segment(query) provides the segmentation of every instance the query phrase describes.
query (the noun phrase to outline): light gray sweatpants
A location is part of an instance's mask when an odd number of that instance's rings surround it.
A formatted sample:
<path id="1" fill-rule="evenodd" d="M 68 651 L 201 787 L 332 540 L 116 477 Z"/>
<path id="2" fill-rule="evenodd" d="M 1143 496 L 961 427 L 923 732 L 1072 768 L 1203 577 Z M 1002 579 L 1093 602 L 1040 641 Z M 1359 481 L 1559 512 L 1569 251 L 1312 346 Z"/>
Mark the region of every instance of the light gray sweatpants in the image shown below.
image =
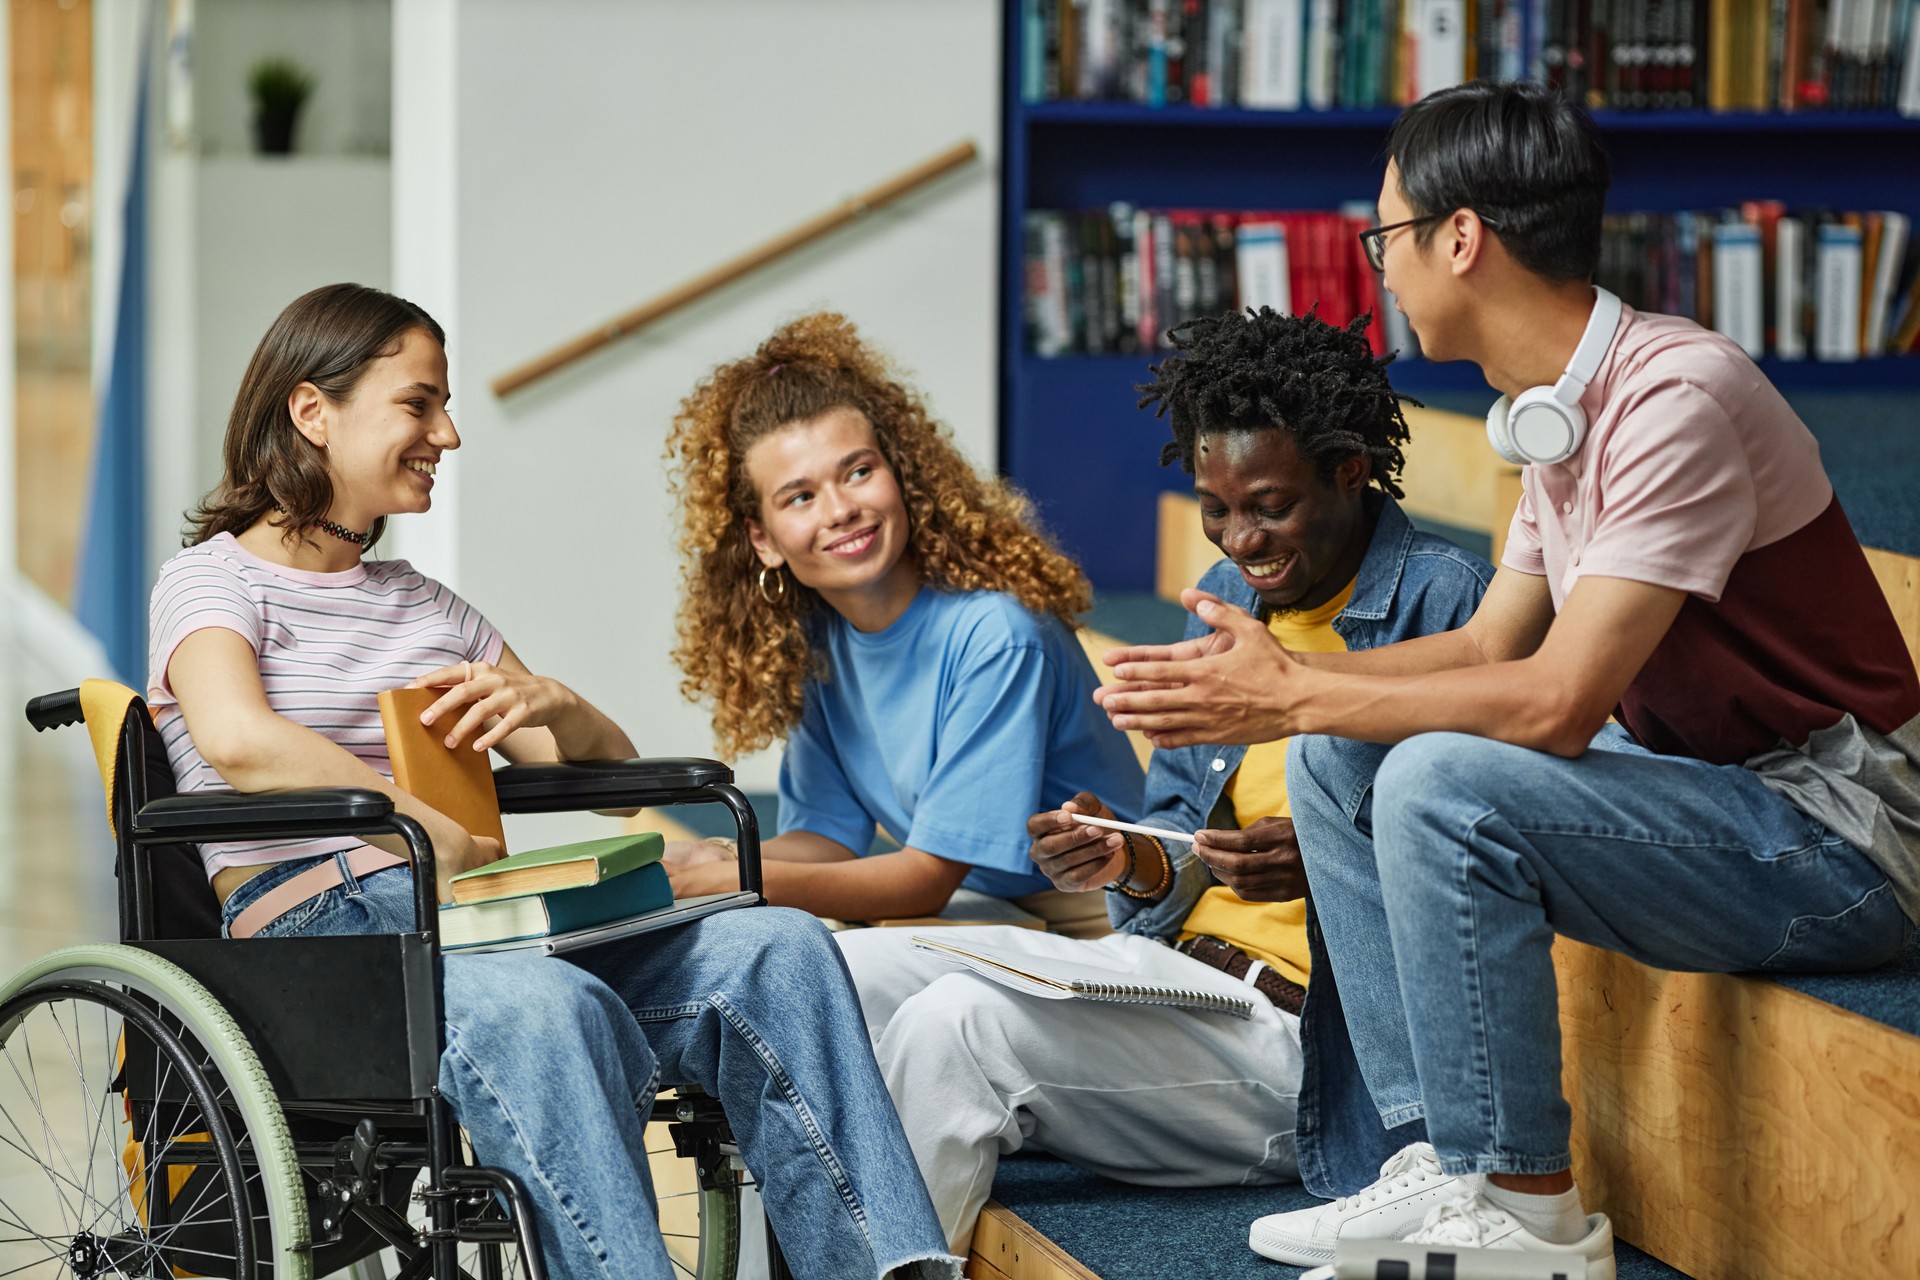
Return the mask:
<path id="1" fill-rule="evenodd" d="M 1125 934 L 1084 941 L 1015 927 L 934 929 L 939 939 L 963 946 L 969 937 L 993 947 L 1105 966 L 1147 983 L 1249 996 L 1256 1007 L 1251 1022 L 1216 1013 L 1079 1000 L 1052 1000 L 1016 992 L 910 945 L 913 928 L 864 929 L 835 935 L 848 961 L 883 1073 L 953 1252 L 964 1256 L 1001 1156 L 1031 1145 L 1121 1181 L 1171 1186 L 1262 1184 L 1297 1178 L 1294 1129 L 1301 1070 L 1298 1018 L 1275 1008 L 1255 990 L 1158 942 Z"/>

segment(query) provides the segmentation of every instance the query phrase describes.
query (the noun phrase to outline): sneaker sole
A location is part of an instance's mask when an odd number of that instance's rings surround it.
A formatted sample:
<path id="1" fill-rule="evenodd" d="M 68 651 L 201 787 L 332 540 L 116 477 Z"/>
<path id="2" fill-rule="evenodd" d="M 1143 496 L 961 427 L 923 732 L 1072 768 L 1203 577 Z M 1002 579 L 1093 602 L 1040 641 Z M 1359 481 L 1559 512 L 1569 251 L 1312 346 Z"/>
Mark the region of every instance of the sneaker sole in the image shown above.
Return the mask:
<path id="1" fill-rule="evenodd" d="M 1251 1250 L 1257 1254 L 1270 1260 L 1302 1267 L 1330 1264 L 1334 1261 L 1334 1252 L 1331 1248 L 1322 1249 L 1302 1245 L 1280 1238 L 1263 1235 L 1257 1224 L 1250 1230 L 1248 1243 Z"/>

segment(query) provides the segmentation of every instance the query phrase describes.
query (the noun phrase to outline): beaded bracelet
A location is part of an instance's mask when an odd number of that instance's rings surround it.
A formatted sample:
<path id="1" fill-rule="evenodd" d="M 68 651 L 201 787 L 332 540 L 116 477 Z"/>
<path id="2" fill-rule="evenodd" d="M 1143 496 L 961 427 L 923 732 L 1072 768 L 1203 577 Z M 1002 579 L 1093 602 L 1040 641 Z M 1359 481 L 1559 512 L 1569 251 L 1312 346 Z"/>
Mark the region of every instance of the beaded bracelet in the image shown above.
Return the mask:
<path id="1" fill-rule="evenodd" d="M 1151 890 L 1138 890 L 1127 887 L 1127 883 L 1134 869 L 1130 839 L 1128 843 L 1129 858 L 1128 874 L 1112 887 L 1129 897 L 1145 900 L 1154 900 L 1166 891 L 1172 881 L 1173 873 L 1170 857 L 1163 842 L 1156 837 L 1146 837 L 1160 856 L 1162 875 Z"/>
<path id="2" fill-rule="evenodd" d="M 1109 891 L 1117 890 L 1123 893 L 1129 893 L 1125 886 L 1132 876 L 1135 869 L 1135 854 L 1130 834 L 1122 832 L 1121 836 L 1126 857 L 1126 866 L 1122 873 L 1113 881 L 1104 886 Z"/>

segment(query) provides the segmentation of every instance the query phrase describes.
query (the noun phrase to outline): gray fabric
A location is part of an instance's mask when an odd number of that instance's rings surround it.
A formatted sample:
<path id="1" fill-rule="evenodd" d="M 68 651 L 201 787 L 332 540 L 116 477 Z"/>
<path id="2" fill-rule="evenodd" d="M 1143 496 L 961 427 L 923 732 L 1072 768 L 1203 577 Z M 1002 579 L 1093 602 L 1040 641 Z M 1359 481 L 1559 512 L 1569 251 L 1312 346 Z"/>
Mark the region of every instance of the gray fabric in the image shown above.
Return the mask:
<path id="1" fill-rule="evenodd" d="M 1814 732 L 1802 749 L 1783 746 L 1746 761 L 1766 786 L 1869 856 L 1893 884 L 1897 901 L 1910 920 L 1920 921 L 1920 716 L 1887 735 L 1877 734 L 1847 715 L 1832 727 Z"/>

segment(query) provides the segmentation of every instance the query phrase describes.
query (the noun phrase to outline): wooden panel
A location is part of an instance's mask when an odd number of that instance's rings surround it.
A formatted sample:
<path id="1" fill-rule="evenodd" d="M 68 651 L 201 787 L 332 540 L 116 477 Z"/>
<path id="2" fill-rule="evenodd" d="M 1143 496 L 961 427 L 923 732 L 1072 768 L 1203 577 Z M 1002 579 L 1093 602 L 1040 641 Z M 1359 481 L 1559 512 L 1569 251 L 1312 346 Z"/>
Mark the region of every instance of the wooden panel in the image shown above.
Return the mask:
<path id="1" fill-rule="evenodd" d="M 982 1211 L 972 1239 L 967 1275 L 993 1280 L 1100 1280 L 1096 1275 L 1003 1205 L 990 1200 Z M 975 1270 L 976 1264 L 986 1269 Z"/>
<path id="2" fill-rule="evenodd" d="M 1501 460 L 1488 445 L 1484 419 L 1436 410 L 1409 408 L 1405 411 L 1412 436 L 1404 451 L 1406 460 L 1400 481 L 1407 496 L 1402 505 L 1412 514 L 1469 529 L 1492 531 L 1496 526 L 1496 486 L 1499 476 L 1518 474 L 1518 468 Z"/>
<path id="3" fill-rule="evenodd" d="M 1083 627 L 1076 633 L 1083 649 L 1093 666 L 1099 683 L 1108 684 L 1114 681 L 1111 669 L 1102 662 L 1102 656 L 1121 646 L 1121 642 L 1090 628 Z M 1147 766 L 1152 750 L 1151 744 L 1140 731 L 1128 731 L 1128 738 L 1143 769 Z"/>
<path id="4" fill-rule="evenodd" d="M 1885 594 L 1911 654 L 1920 663 L 1920 558 L 1869 548 L 1865 552 L 1868 561 Z"/>
<path id="5" fill-rule="evenodd" d="M 1511 523 L 1521 497 L 1521 473 L 1517 468 L 1498 473 L 1494 481 L 1493 503 L 1489 532 L 1491 539 L 1491 559 L 1497 568 L 1501 560 Z"/>
<path id="6" fill-rule="evenodd" d="M 1197 501 L 1188 494 L 1163 491 L 1158 498 L 1155 593 L 1162 598 L 1177 603 L 1181 591 L 1196 584 L 1221 556 L 1221 551 L 1203 534 Z"/>
<path id="7" fill-rule="evenodd" d="M 1568 1097 L 1574 1109 L 1574 1166 L 1589 1207 L 1610 1213 L 1619 1236 L 1701 1280 L 1843 1273 L 1853 1280 L 1882 1277 L 1910 1280 L 1920 1269 L 1920 1041 L 1763 979 L 1653 971 L 1624 957 L 1562 939 L 1556 945 Z"/>

